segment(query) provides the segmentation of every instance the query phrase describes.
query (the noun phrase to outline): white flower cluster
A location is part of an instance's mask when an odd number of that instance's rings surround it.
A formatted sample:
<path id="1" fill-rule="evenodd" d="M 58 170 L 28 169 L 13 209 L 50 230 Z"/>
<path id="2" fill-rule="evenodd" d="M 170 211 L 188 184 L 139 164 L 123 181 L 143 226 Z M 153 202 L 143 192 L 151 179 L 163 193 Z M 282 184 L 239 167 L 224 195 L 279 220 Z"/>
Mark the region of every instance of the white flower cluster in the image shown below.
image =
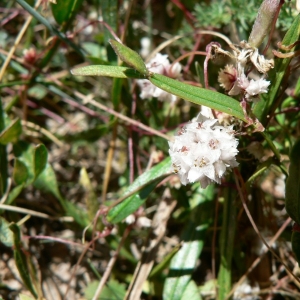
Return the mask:
<path id="1" fill-rule="evenodd" d="M 252 69 L 257 71 L 260 73 L 266 74 L 274 65 L 273 60 L 267 60 L 264 56 L 259 54 L 257 49 L 242 41 L 241 48 L 233 47 L 233 54 L 223 50 L 215 45 L 215 52 L 227 55 L 236 61 L 236 65 L 227 65 L 224 69 L 220 70 L 218 80 L 221 86 L 227 91 L 229 95 L 237 95 L 242 94 L 247 101 L 255 101 L 259 100 L 258 95 L 264 93 L 268 93 L 268 86 L 270 85 L 270 81 L 265 80 L 264 74 L 262 78 L 256 75 L 257 79 L 250 79 L 248 74 Z"/>
<path id="2" fill-rule="evenodd" d="M 181 67 L 182 66 L 178 63 L 173 64 L 175 65 L 171 65 L 168 59 L 168 55 L 164 55 L 157 53 L 155 57 L 149 61 L 146 65 L 147 69 L 151 72 L 165 75 L 172 78 L 176 79 L 180 77 Z M 153 85 L 150 81 L 145 79 L 136 80 L 141 89 L 140 98 L 145 99 L 155 97 L 162 101 L 176 101 L 176 96 L 169 93 Z"/>
<path id="3" fill-rule="evenodd" d="M 170 147 L 169 152 L 172 162 L 172 166 L 174 173 L 178 174 L 182 184 L 192 183 L 200 180 L 201 187 L 206 188 L 211 182 L 221 183 L 221 179 L 226 172 L 232 168 L 238 166 L 236 159 L 238 141 L 234 136 L 233 126 L 225 127 L 220 125 L 217 119 L 211 119 L 199 114 L 198 117 L 181 129 L 173 141 L 169 142 Z"/>

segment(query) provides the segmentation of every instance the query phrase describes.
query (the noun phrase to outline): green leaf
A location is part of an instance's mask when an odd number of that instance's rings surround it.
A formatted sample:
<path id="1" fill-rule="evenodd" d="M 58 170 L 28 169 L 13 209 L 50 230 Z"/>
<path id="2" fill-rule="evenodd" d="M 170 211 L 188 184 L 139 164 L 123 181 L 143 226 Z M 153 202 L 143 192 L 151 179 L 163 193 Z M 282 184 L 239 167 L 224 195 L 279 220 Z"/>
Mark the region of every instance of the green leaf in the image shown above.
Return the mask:
<path id="1" fill-rule="evenodd" d="M 121 78 L 144 78 L 143 76 L 134 69 L 129 68 L 125 67 L 116 66 L 98 65 L 90 65 L 92 66 L 87 66 L 74 69 L 70 70 L 73 75 L 88 76 L 103 76 Z"/>
<path id="2" fill-rule="evenodd" d="M 286 198 L 285 202 L 286 210 L 290 217 L 298 224 L 300 224 L 300 140 L 298 140 L 293 147 L 291 151 L 290 158 L 289 174 L 288 178 L 286 182 Z"/>
<path id="3" fill-rule="evenodd" d="M 51 7 L 53 15 L 57 23 L 61 25 L 66 22 L 68 22 L 73 18 L 80 8 L 83 2 L 83 0 L 65 0 L 61 1 L 57 1 L 57 4 L 51 3 Z"/>
<path id="4" fill-rule="evenodd" d="M 55 174 L 50 164 L 47 164 L 45 168 L 40 175 L 39 175 L 34 184 L 35 187 L 42 190 L 42 191 L 47 192 L 53 194 L 56 198 L 60 199 L 61 197 L 61 195 L 58 188 L 58 185 Z"/>
<path id="5" fill-rule="evenodd" d="M 9 143 L 13 143 L 17 141 L 19 137 L 22 132 L 22 127 L 20 119 L 14 119 L 16 120 L 12 121 L 10 125 L 3 130 L 0 134 L 0 143 L 4 145 L 6 145 Z"/>
<path id="6" fill-rule="evenodd" d="M 9 205 L 12 204 L 15 199 L 16 199 L 23 189 L 25 185 L 26 184 L 20 184 L 22 185 L 18 185 L 11 190 L 10 190 L 7 200 L 6 199 L 5 204 Z"/>
<path id="7" fill-rule="evenodd" d="M 123 61 L 127 64 L 135 69 L 140 73 L 146 77 L 149 73 L 143 60 L 138 53 L 134 51 L 126 46 L 120 43 L 115 40 L 110 40 L 110 43 L 112 47 L 116 53 L 120 58 Z"/>
<path id="8" fill-rule="evenodd" d="M 174 247 L 170 253 L 166 256 L 165 256 L 161 262 L 152 269 L 151 273 L 150 273 L 148 278 L 151 279 L 161 274 L 163 270 L 167 268 L 169 266 L 170 262 L 177 252 L 180 250 L 181 246 L 180 243 L 179 245 Z"/>
<path id="9" fill-rule="evenodd" d="M 105 287 L 104 287 L 98 300 L 108 300 L 106 299 L 113 300 L 120 300 L 124 299 L 126 292 L 125 286 L 115 280 L 112 279 L 108 282 L 107 282 Z M 93 299 L 99 283 L 95 281 L 92 281 L 87 287 L 85 291 L 85 299 L 89 300 Z"/>
<path id="10" fill-rule="evenodd" d="M 16 158 L 26 166 L 28 175 L 27 181 L 27 185 L 29 185 L 34 179 L 34 146 L 27 143 L 23 141 L 19 141 L 18 143 L 14 144 L 13 149 Z"/>
<path id="11" fill-rule="evenodd" d="M 36 179 L 45 168 L 47 164 L 48 154 L 47 148 L 42 144 L 40 144 L 35 147 L 34 156 L 34 171 L 35 177 Z"/>
<path id="12" fill-rule="evenodd" d="M 36 299 L 32 297 L 24 294 L 19 294 L 19 296 L 20 300 L 33 300 Z"/>
<path id="13" fill-rule="evenodd" d="M 28 174 L 28 170 L 24 162 L 23 162 L 19 159 L 16 158 L 15 161 L 13 172 L 13 178 L 16 184 L 19 185 L 25 184 L 27 180 L 29 175 Z"/>
<path id="14" fill-rule="evenodd" d="M 36 292 L 34 288 L 32 279 L 30 275 L 31 273 L 28 267 L 26 256 L 21 248 L 22 247 L 21 238 L 20 228 L 15 223 L 11 223 L 9 227 L 12 232 L 13 232 L 14 236 L 14 256 L 16 265 L 23 282 L 27 288 L 35 298 L 38 298 Z"/>
<path id="15" fill-rule="evenodd" d="M 80 183 L 82 186 L 85 192 L 84 197 L 87 208 L 89 220 L 92 222 L 99 207 L 99 203 L 97 199 L 97 197 L 93 187 L 91 183 L 87 172 L 85 168 L 82 168 L 80 172 Z"/>
<path id="16" fill-rule="evenodd" d="M 192 274 L 196 266 L 197 261 L 201 252 L 203 248 L 204 243 L 204 239 L 208 226 L 209 225 L 205 224 L 198 226 L 193 222 L 189 222 L 188 226 L 185 229 L 184 234 L 185 236 L 184 243 L 181 248 L 172 260 L 168 277 L 165 282 L 163 293 L 163 300 L 179 300 L 183 299 L 183 294 L 189 283 L 191 279 Z"/>
<path id="17" fill-rule="evenodd" d="M 182 294 L 182 299 L 188 299 L 197 300 L 201 300 L 202 298 L 200 294 L 200 292 L 195 282 L 196 281 L 190 280 L 187 286 L 184 291 L 183 296 Z"/>
<path id="18" fill-rule="evenodd" d="M 14 242 L 13 235 L 12 231 L 9 228 L 9 224 L 4 218 L 0 217 L 0 243 L 2 243 L 8 247 L 12 247 Z"/>
<path id="19" fill-rule="evenodd" d="M 297 260 L 298 264 L 300 264 L 300 232 L 296 231 L 295 230 L 292 234 L 291 242 L 292 244 L 292 249 L 294 253 Z"/>
<path id="20" fill-rule="evenodd" d="M 184 242 L 180 250 L 176 254 L 172 260 L 168 276 L 165 282 L 163 293 L 163 299 L 168 300 L 176 300 L 187 299 L 182 297 L 190 282 L 192 274 L 197 264 L 201 251 L 202 251 L 207 230 L 212 220 L 212 216 L 213 208 L 211 204 L 214 197 L 214 186 L 212 185 L 208 186 L 205 190 L 201 189 L 198 183 L 198 188 L 194 193 L 194 199 L 192 201 L 192 205 L 196 205 L 194 209 L 191 211 L 191 215 L 185 227 L 181 238 Z"/>
<path id="21" fill-rule="evenodd" d="M 14 178 L 17 184 L 24 183 L 25 173 L 25 167 L 27 170 L 27 180 L 26 184 L 27 186 L 33 183 L 34 181 L 44 169 L 46 167 L 47 159 L 47 151 L 46 147 L 42 144 L 35 146 L 22 141 L 20 141 L 14 145 L 14 152 L 17 159 L 14 172 Z"/>
<path id="22" fill-rule="evenodd" d="M 41 100 L 45 98 L 47 94 L 47 90 L 46 87 L 41 84 L 36 84 L 38 85 L 35 85 L 28 90 L 28 96 L 32 97 L 36 99 Z"/>
<path id="23" fill-rule="evenodd" d="M 124 219 L 139 208 L 146 200 L 148 196 L 156 186 L 157 182 L 161 177 L 165 176 L 170 173 L 171 165 L 171 161 L 170 156 L 163 161 L 144 173 L 140 176 L 128 187 L 124 193 L 126 195 L 134 191 L 139 188 L 141 188 L 140 190 L 127 198 L 119 204 L 110 210 L 107 216 L 107 220 L 112 223 L 118 223 Z"/>
<path id="24" fill-rule="evenodd" d="M 224 192 L 225 192 L 225 199 L 224 203 L 222 225 L 221 229 L 220 244 L 220 254 L 221 258 L 219 271 L 218 276 L 218 288 L 219 286 L 218 295 L 219 299 L 226 299 L 227 296 L 231 289 L 232 271 L 232 263 L 233 249 L 235 240 L 236 224 L 236 218 L 237 208 L 235 204 L 236 194 L 235 190 L 231 188 L 227 188 Z"/>
<path id="25" fill-rule="evenodd" d="M 103 21 L 104 22 L 109 25 L 112 31 L 114 32 L 118 32 L 118 26 L 120 15 L 119 17 L 118 0 L 100 0 L 100 3 Z M 103 33 L 104 33 L 104 45 L 106 46 L 107 52 L 107 60 L 111 62 L 112 63 L 117 64 L 117 57 L 114 52 L 112 48 L 109 45 L 109 40 L 111 39 L 112 35 L 110 31 L 106 28 L 105 29 Z"/>
<path id="26" fill-rule="evenodd" d="M 8 179 L 8 157 L 7 150 L 5 145 L 0 144 L 0 198 L 6 192 Z M 2 132 L 5 128 L 5 114 L 2 108 L 2 102 L 0 97 L 0 132 Z"/>
<path id="27" fill-rule="evenodd" d="M 162 89 L 183 99 L 194 103 L 200 105 L 204 105 L 216 110 L 223 112 L 236 117 L 244 121 L 246 121 L 244 113 L 238 101 L 232 98 L 220 93 L 190 85 L 173 79 L 160 74 L 154 74 L 156 73 L 150 75 L 149 80 L 156 86 Z"/>
<path id="28" fill-rule="evenodd" d="M 84 228 L 89 224 L 87 216 L 85 212 L 81 210 L 72 203 L 66 200 L 61 196 L 55 174 L 51 166 L 48 163 L 45 168 L 37 178 L 34 183 L 35 187 L 45 192 L 53 194 L 59 201 L 65 211 L 67 215 L 72 216 L 79 225 Z"/>

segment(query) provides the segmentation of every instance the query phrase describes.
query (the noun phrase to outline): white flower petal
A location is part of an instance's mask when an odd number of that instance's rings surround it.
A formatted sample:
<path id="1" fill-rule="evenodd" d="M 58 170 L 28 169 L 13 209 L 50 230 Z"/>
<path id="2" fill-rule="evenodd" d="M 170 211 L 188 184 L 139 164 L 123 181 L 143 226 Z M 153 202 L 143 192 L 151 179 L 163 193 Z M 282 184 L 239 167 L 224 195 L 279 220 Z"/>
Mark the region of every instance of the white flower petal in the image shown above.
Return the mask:
<path id="1" fill-rule="evenodd" d="M 210 119 L 202 115 L 198 115 L 198 117 L 181 129 L 179 133 L 172 142 L 169 142 L 169 151 L 172 161 L 173 167 L 173 171 L 179 175 L 181 181 L 184 185 L 198 180 L 203 188 L 212 182 L 221 183 L 221 177 L 225 174 L 227 170 L 238 165 L 235 157 L 238 151 L 237 148 L 238 143 L 233 134 L 234 132 L 232 126 L 226 127 L 220 126 L 216 119 Z"/>
<path id="2" fill-rule="evenodd" d="M 270 81 L 265 80 L 264 78 L 261 78 L 257 80 L 250 80 L 249 86 L 246 88 L 246 92 L 251 96 L 254 96 L 263 93 L 267 93 L 268 91 L 268 86 L 270 85 Z"/>

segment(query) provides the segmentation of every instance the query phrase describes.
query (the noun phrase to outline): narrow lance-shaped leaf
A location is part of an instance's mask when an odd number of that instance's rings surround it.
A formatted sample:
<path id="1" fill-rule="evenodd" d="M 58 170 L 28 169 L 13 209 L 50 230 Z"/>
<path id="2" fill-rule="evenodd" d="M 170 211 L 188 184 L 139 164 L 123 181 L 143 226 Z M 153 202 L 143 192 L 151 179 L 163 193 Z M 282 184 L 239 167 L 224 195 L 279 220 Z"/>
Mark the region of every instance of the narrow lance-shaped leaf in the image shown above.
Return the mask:
<path id="1" fill-rule="evenodd" d="M 73 75 L 86 76 L 103 76 L 119 78 L 145 78 L 141 74 L 134 69 L 126 67 L 115 66 L 99 65 L 90 65 L 92 66 L 87 66 L 74 69 L 70 70 Z"/>
<path id="2" fill-rule="evenodd" d="M 236 227 L 236 217 L 237 209 L 235 204 L 234 206 L 234 200 L 236 197 L 235 191 L 231 188 L 227 188 L 225 192 L 225 198 L 223 212 L 223 216 L 220 237 L 220 255 L 221 257 L 220 262 L 220 266 L 218 276 L 218 284 L 219 288 L 218 292 L 219 296 L 219 299 L 225 299 L 231 289 L 232 274 L 232 265 L 233 249 L 235 237 Z"/>
<path id="3" fill-rule="evenodd" d="M 35 298 L 37 298 L 37 294 L 33 285 L 28 266 L 25 254 L 22 250 L 21 236 L 20 229 L 15 223 L 12 223 L 9 227 L 13 233 L 14 235 L 14 254 L 15 262 L 23 282 L 27 288 Z"/>
<path id="4" fill-rule="evenodd" d="M 183 99 L 194 103 L 200 105 L 204 105 L 216 110 L 223 112 L 236 117 L 244 121 L 246 121 L 245 115 L 239 102 L 236 100 L 223 94 L 206 89 L 201 88 L 184 83 L 165 76 L 163 75 L 154 73 L 150 75 L 149 80 L 156 86 L 162 89 Z"/>
<path id="5" fill-rule="evenodd" d="M 149 194 L 152 192 L 156 185 L 158 179 L 170 173 L 171 165 L 171 159 L 168 157 L 163 161 L 149 170 L 144 173 L 135 180 L 132 185 L 130 185 L 124 193 L 125 195 L 130 193 L 140 187 L 144 186 L 140 191 L 132 195 L 127 198 L 122 202 L 110 210 L 107 217 L 108 221 L 112 223 L 116 223 L 121 221 L 139 208 L 146 200 Z"/>
<path id="6" fill-rule="evenodd" d="M 203 248 L 206 232 L 210 225 L 212 218 L 212 205 L 214 197 L 214 186 L 210 185 L 204 190 L 199 187 L 195 193 L 193 198 L 190 199 L 190 203 L 192 210 L 188 221 L 184 229 L 181 239 L 184 241 L 181 248 L 172 259 L 168 276 L 165 282 L 163 294 L 163 299 L 168 300 L 177 300 L 186 299 L 183 294 L 191 292 L 189 285 L 200 254 Z"/>
<path id="7" fill-rule="evenodd" d="M 8 177 L 8 159 L 7 150 L 5 145 L 0 144 L 0 198 L 5 192 L 7 187 Z M 4 130 L 5 126 L 4 116 L 4 112 L 2 106 L 2 101 L 0 97 L 0 132 Z"/>

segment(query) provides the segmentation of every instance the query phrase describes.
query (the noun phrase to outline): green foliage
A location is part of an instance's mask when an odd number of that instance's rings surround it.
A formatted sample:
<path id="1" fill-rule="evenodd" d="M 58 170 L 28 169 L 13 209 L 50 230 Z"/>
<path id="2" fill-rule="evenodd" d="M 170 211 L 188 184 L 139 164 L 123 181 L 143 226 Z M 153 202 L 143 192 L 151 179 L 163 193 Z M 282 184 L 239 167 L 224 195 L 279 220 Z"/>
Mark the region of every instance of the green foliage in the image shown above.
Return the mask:
<path id="1" fill-rule="evenodd" d="M 12 247 L 14 242 L 13 235 L 12 231 L 9 228 L 9 224 L 4 218 L 0 217 L 0 242 L 2 243 L 8 247 Z"/>
<path id="2" fill-rule="evenodd" d="M 14 169 L 14 179 L 18 185 L 23 183 L 29 185 L 33 183 L 43 171 L 46 167 L 48 153 L 46 147 L 42 144 L 35 146 L 29 144 L 24 142 L 20 141 L 14 145 L 14 150 L 16 158 Z"/>
<path id="3" fill-rule="evenodd" d="M 199 105 L 204 105 L 211 108 L 224 112 L 245 121 L 245 117 L 241 107 L 238 102 L 234 99 L 226 96 L 222 94 L 199 88 L 176 81 L 168 77 L 158 74 L 153 74 L 149 79 L 153 84 L 162 89 L 180 97 L 183 99 L 187 100 Z"/>
<path id="4" fill-rule="evenodd" d="M 257 14 L 258 9 L 263 2 L 260 0 L 253 0 L 247 1 L 246 6 L 244 2 L 237 0 L 226 0 L 222 1 L 214 0 L 200 2 L 195 5 L 195 15 L 197 22 L 197 26 L 201 28 L 209 26 L 220 29 L 225 26 L 228 26 L 227 33 L 231 33 L 234 35 L 236 30 L 241 40 L 247 40 Z M 293 22 L 297 14 L 294 3 L 290 1 L 284 3 L 280 13 L 280 17 L 277 23 L 277 27 L 283 31 L 287 31 Z"/>
<path id="5" fill-rule="evenodd" d="M 82 6 L 83 0 L 67 0 L 63 1 L 59 1 L 57 2 L 59 3 L 51 4 L 52 13 L 57 23 L 61 25 L 67 22 L 70 22 Z"/>
<path id="6" fill-rule="evenodd" d="M 16 224 L 12 223 L 9 227 L 13 233 L 14 235 L 14 256 L 15 262 L 23 282 L 27 288 L 35 298 L 37 298 L 37 294 L 32 282 L 33 282 L 33 280 L 31 276 L 32 272 L 29 268 L 28 264 L 27 259 L 22 249 L 22 246 L 20 229 Z"/>
<path id="7" fill-rule="evenodd" d="M 295 269 L 293 254 L 298 262 L 300 250 L 299 169 L 299 110 L 300 84 L 297 61 L 289 53 L 300 49 L 296 44 L 285 50 L 276 48 L 279 41 L 287 47 L 300 39 L 300 19 L 293 2 L 283 4 L 269 49 L 278 49 L 283 57 L 275 57 L 275 66 L 263 77 L 270 82 L 269 91 L 254 99 L 258 103 L 241 102 L 247 93 L 231 96 L 220 87 L 217 77 L 224 65 L 236 63 L 226 56 L 214 53 L 205 61 L 206 45 L 225 36 L 238 45 L 238 40 L 247 40 L 262 0 L 250 0 L 246 3 L 236 0 L 212 1 L 181 1 L 151 2 L 106 0 L 94 1 L 43 1 L 40 7 L 34 9 L 34 1 L 18 0 L 2 4 L 0 36 L 0 81 L 0 251 L 3 265 L 0 298 L 11 299 L 17 296 L 21 299 L 41 299 L 50 297 L 44 285 L 55 278 L 55 288 L 50 292 L 66 299 L 78 296 L 93 299 L 102 285 L 98 299 L 210 299 L 229 299 L 254 260 L 264 251 L 258 236 L 254 232 L 240 202 L 243 197 L 255 223 L 264 237 L 274 236 L 290 215 L 294 222 L 292 237 L 290 228 L 285 228 L 273 251 L 280 252 L 285 264 L 279 260 L 270 269 L 270 257 L 266 255 L 248 277 L 257 286 L 272 280 L 268 287 L 282 297 L 298 297 L 299 289 L 285 268 Z M 239 141 L 236 170 L 222 178 L 220 185 L 210 185 L 203 190 L 198 182 L 184 186 L 171 170 L 178 166 L 170 159 L 168 142 L 180 137 L 184 131 L 183 126 L 198 115 L 201 106 L 211 107 L 213 115 L 232 126 L 232 132 Z M 176 102 L 162 102 L 154 95 L 152 99 L 142 99 L 141 93 L 146 85 L 178 96 Z M 147 65 L 156 52 L 167 54 L 172 66 L 159 74 L 151 70 L 161 65 Z M 14 278 L 24 285 L 17 291 L 6 278 Z M 172 71 L 177 61 L 183 66 L 179 76 L 175 78 Z M 20 277 L 12 273 L 7 262 L 16 264 Z M 250 62 L 245 68 L 254 78 L 263 76 L 252 71 Z M 285 291 L 279 289 L 278 276 L 285 279 Z M 140 287 L 141 295 L 133 295 L 132 287 Z M 163 215 L 159 208 L 164 203 L 169 215 Z M 187 141 L 177 153 L 184 154 L 188 147 Z M 210 31 L 200 37 L 198 28 Z M 287 174 L 286 197 L 282 191 Z M 227 44 L 221 49 L 233 53 Z M 253 291 L 246 297 L 257 297 Z M 283 209 L 284 196 L 287 215 Z M 64 293 L 72 279 L 69 291 Z M 230 74 L 229 81 L 237 78 Z M 217 29 L 216 35 L 208 33 Z M 33 19 L 26 24 L 29 15 Z M 267 59 L 274 55 L 269 51 Z M 119 65 L 119 58 L 125 65 Z"/>
<path id="8" fill-rule="evenodd" d="M 98 65 L 90 65 L 92 66 L 87 66 L 79 68 L 74 69 L 71 71 L 73 75 L 88 76 L 103 76 L 119 78 L 145 78 L 141 74 L 137 73 L 137 71 L 133 69 L 125 67 L 112 66 Z"/>
<path id="9" fill-rule="evenodd" d="M 9 143 L 15 142 L 17 141 L 20 134 L 21 134 L 22 128 L 21 123 L 19 119 L 14 119 L 0 134 L 0 142 L 1 144 L 6 145 Z"/>
<path id="10" fill-rule="evenodd" d="M 292 234 L 291 240 L 292 244 L 292 248 L 294 253 L 296 257 L 297 262 L 299 263 L 300 261 L 300 232 L 298 231 L 294 231 Z"/>
<path id="11" fill-rule="evenodd" d="M 112 300 L 119 300 L 124 299 L 125 293 L 126 293 L 126 289 L 124 285 L 112 279 L 106 284 L 108 285 L 104 287 L 103 292 L 102 292 L 100 297 L 96 299 L 103 300 L 109 299 Z M 91 300 L 95 294 L 98 285 L 98 281 L 95 281 L 90 283 L 86 289 L 85 296 L 87 300 Z"/>
<path id="12" fill-rule="evenodd" d="M 300 224 L 300 181 L 299 183 L 300 177 L 300 140 L 298 140 L 293 147 L 290 155 L 290 159 L 289 176 L 286 183 L 286 209 L 291 218 L 298 224 Z"/>
<path id="13" fill-rule="evenodd" d="M 149 75 L 148 74 L 148 71 L 142 59 L 138 53 L 123 45 L 117 41 L 113 40 L 109 40 L 112 47 L 116 53 L 120 58 L 123 61 L 128 65 L 132 67 L 138 71 L 140 73 L 145 76 Z"/>
<path id="14" fill-rule="evenodd" d="M 229 0 L 221 1 L 211 0 L 208 4 L 200 2 L 195 5 L 195 15 L 198 22 L 198 26 L 203 27 L 212 26 L 217 28 L 221 28 L 222 26 L 227 25 L 231 22 L 235 23 L 239 28 L 240 26 L 245 30 L 250 30 L 257 13 L 257 10 L 260 5 L 262 1 L 260 0 L 252 0 L 248 1 L 246 6 L 243 2 L 236 0 Z"/>
<path id="15" fill-rule="evenodd" d="M 124 193 L 124 195 L 128 195 L 128 197 L 124 197 L 124 200 L 119 204 L 111 209 L 108 214 L 107 219 L 112 223 L 117 223 L 123 220 L 128 216 L 137 210 L 147 199 L 149 195 L 158 183 L 158 179 L 169 174 L 170 172 L 170 158 L 167 158 L 162 162 L 140 176 L 136 180 L 133 184 L 128 187 Z"/>
<path id="16" fill-rule="evenodd" d="M 209 226 L 211 224 L 212 218 L 207 207 L 209 207 L 214 195 L 214 190 L 213 186 L 209 186 L 204 192 L 201 188 L 196 189 L 195 192 L 196 203 L 192 204 L 196 207 L 191 212 L 192 217 L 186 224 L 182 234 L 181 239 L 183 242 L 181 249 L 175 255 L 170 264 L 170 270 L 164 286 L 163 298 L 173 300 L 182 299 L 185 294 L 192 293 L 192 290 L 195 290 L 191 278 L 199 256 L 203 248 L 206 234 Z M 206 214 L 202 213 L 203 208 L 206 212 Z"/>

